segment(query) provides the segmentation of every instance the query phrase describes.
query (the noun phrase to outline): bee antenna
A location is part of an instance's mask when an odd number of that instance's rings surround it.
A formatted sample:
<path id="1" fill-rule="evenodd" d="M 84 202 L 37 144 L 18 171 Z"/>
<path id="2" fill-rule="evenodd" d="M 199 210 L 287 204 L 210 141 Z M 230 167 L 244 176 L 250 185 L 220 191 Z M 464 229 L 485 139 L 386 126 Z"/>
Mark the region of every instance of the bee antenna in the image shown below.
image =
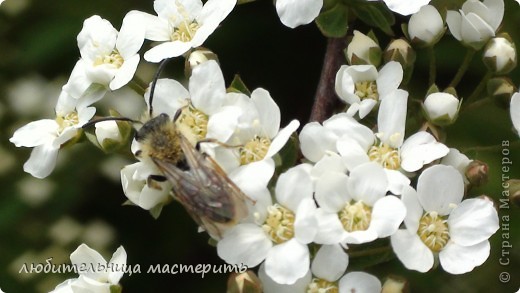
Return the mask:
<path id="1" fill-rule="evenodd" d="M 102 117 L 104 118 L 100 118 L 92 120 L 86 123 L 82 126 L 82 129 L 85 129 L 99 122 L 108 121 L 125 121 L 135 123 L 140 123 L 142 122 L 138 121 L 128 118 L 124 117 Z"/>
<path id="2" fill-rule="evenodd" d="M 153 111 L 153 107 L 152 103 L 154 95 L 156 85 L 160 75 L 164 69 L 166 64 L 170 59 L 171 58 L 167 58 L 163 60 L 162 60 L 153 78 L 150 91 L 149 102 L 149 116 L 152 117 Z"/>

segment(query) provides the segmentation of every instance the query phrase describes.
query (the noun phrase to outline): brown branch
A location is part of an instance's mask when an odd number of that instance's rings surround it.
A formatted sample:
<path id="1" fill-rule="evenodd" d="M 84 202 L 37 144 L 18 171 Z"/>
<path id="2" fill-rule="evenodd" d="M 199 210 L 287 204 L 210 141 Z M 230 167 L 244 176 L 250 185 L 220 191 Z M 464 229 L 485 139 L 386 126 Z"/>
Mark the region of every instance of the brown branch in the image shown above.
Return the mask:
<path id="1" fill-rule="evenodd" d="M 335 77 L 337 72 L 345 59 L 344 60 L 343 50 L 346 46 L 346 38 L 329 38 L 327 45 L 321 74 L 315 97 L 315 100 L 311 112 L 310 121 L 314 121 L 321 122 L 331 116 L 338 100 L 335 91 Z"/>

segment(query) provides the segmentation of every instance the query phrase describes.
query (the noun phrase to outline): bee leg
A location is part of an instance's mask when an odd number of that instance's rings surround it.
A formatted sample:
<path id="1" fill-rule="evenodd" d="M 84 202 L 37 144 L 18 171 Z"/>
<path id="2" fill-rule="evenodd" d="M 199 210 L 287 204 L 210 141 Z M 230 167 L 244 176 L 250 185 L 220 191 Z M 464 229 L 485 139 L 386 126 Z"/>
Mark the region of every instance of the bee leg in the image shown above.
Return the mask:
<path id="1" fill-rule="evenodd" d="M 201 140 L 196 143 L 195 148 L 198 151 L 200 151 L 200 144 L 203 143 L 214 143 L 226 148 L 235 148 L 243 146 L 241 145 L 232 145 L 224 143 L 212 138 L 206 138 Z"/>
<path id="2" fill-rule="evenodd" d="M 147 179 L 147 186 L 154 189 L 160 190 L 162 189 L 160 185 L 157 183 L 167 181 L 167 178 L 161 175 L 149 175 Z"/>

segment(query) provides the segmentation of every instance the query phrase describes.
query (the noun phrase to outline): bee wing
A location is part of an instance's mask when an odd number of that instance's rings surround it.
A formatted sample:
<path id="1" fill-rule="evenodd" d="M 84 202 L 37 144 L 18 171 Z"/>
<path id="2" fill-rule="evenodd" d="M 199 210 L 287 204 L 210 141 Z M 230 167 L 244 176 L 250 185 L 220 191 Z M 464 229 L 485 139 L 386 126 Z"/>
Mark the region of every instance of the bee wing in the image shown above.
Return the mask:
<path id="1" fill-rule="evenodd" d="M 164 174 L 167 179 L 173 184 L 173 191 L 175 195 L 199 225 L 203 226 L 213 238 L 220 239 L 223 230 L 246 216 L 248 211 L 245 201 L 247 197 L 227 176 L 215 161 L 194 149 L 186 138 L 180 135 L 180 144 L 189 167 L 189 171 L 183 171 L 173 164 L 165 161 L 154 159 L 154 161 Z"/>

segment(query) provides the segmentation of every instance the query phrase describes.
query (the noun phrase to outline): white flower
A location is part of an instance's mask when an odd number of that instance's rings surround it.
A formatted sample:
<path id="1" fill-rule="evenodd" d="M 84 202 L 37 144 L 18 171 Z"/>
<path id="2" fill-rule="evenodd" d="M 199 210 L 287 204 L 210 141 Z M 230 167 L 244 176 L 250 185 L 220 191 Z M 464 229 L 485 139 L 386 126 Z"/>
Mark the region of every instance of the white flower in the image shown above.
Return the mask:
<path id="1" fill-rule="evenodd" d="M 121 171 L 121 183 L 123 188 L 123 192 L 132 203 L 146 210 L 150 210 L 150 213 L 156 218 L 158 217 L 164 205 L 171 201 L 170 191 L 172 187 L 168 181 L 161 182 L 153 181 L 153 183 L 149 184 L 148 179 L 150 175 L 162 174 L 153 163 L 149 161 L 144 162 L 137 162 L 133 164 L 125 166 Z"/>
<path id="2" fill-rule="evenodd" d="M 426 5 L 432 0 L 383 0 L 389 9 L 399 14 L 404 15 L 409 15 L 418 12 L 422 6 Z M 369 1 L 378 1 L 376 0 L 366 0 Z"/>
<path id="3" fill-rule="evenodd" d="M 364 118 L 379 102 L 398 88 L 403 78 L 403 70 L 401 65 L 397 62 L 391 61 L 381 68 L 380 72 L 372 65 L 355 65 L 351 66 L 345 65 L 341 66 L 336 75 L 335 84 L 335 90 L 340 99 L 351 105 L 346 113 L 353 117 L 359 111 L 359 118 Z"/>
<path id="4" fill-rule="evenodd" d="M 144 53 L 144 58 L 150 62 L 159 62 L 163 59 L 180 56 L 192 48 L 200 46 L 232 10 L 236 4 L 236 0 L 209 0 L 203 5 L 201 0 L 154 0 L 154 9 L 158 16 L 154 16 L 143 12 L 135 12 L 140 15 L 142 23 L 146 28 L 145 38 L 154 41 L 163 42 Z"/>
<path id="5" fill-rule="evenodd" d="M 410 39 L 414 42 L 419 42 L 423 45 L 431 46 L 435 44 L 442 36 L 444 32 L 444 23 L 442 18 L 439 12 L 433 5 L 427 5 L 422 7 L 418 12 L 413 14 L 410 18 L 408 26 L 408 32 Z"/>
<path id="6" fill-rule="evenodd" d="M 427 115 L 428 120 L 435 124 L 443 126 L 448 125 L 454 123 L 458 115 L 459 110 L 461 102 L 454 96 L 448 93 L 439 92 L 437 93 L 433 93 L 427 96 L 424 102 L 424 109 Z"/>
<path id="7" fill-rule="evenodd" d="M 249 267 L 257 266 L 265 260 L 265 270 L 267 275 L 279 284 L 293 284 L 308 273 L 310 269 L 310 254 L 307 244 L 312 242 L 317 231 L 317 223 L 314 215 L 316 208 L 312 195 L 312 184 L 309 173 L 310 165 L 299 165 L 280 175 L 276 185 L 275 194 L 277 203 L 269 206 L 264 214 L 259 214 L 255 223 L 240 223 L 227 231 L 217 245 L 218 255 L 227 262 L 233 264 L 242 263 Z"/>
<path id="8" fill-rule="evenodd" d="M 126 250 L 121 246 L 115 251 L 109 263 L 96 251 L 92 249 L 85 244 L 81 244 L 70 256 L 72 265 L 75 265 L 80 275 L 78 278 L 67 280 L 57 286 L 51 293 L 67 293 L 80 292 L 103 293 L 111 293 L 110 286 L 117 286 L 125 271 L 127 257 Z"/>
<path id="9" fill-rule="evenodd" d="M 405 219 L 406 229 L 398 230 L 391 238 L 391 243 L 394 251 L 403 264 L 409 269 L 425 272 L 431 269 L 434 264 L 434 258 L 438 257 L 441 265 L 446 272 L 453 274 L 463 274 L 482 264 L 489 257 L 490 245 L 488 238 L 498 230 L 498 214 L 491 201 L 487 199 L 475 198 L 462 201 L 464 194 L 464 185 L 462 177 L 456 169 L 450 166 L 436 165 L 425 170 L 418 179 L 417 191 L 410 187 L 405 188 L 402 197 L 407 209 L 407 214 Z"/>
<path id="10" fill-rule="evenodd" d="M 510 114 L 513 125 L 516 130 L 518 135 L 520 136 L 520 93 L 514 93 L 511 99 L 510 106 Z"/>
<path id="11" fill-rule="evenodd" d="M 379 66 L 381 59 L 381 49 L 377 43 L 373 39 L 358 31 L 354 29 L 354 35 L 348 46 L 346 51 L 347 59 L 350 65 L 370 65 Z"/>
<path id="12" fill-rule="evenodd" d="M 409 185 L 410 181 L 406 176 L 410 172 L 416 172 L 425 165 L 446 155 L 449 151 L 447 147 L 438 141 L 430 134 L 424 131 L 420 131 L 405 139 L 405 129 L 407 102 L 408 93 L 402 90 L 397 90 L 382 101 L 378 113 L 377 124 L 378 128 L 376 133 L 361 124 L 353 128 L 351 123 L 345 124 L 343 132 L 336 145 L 339 153 L 344 159 L 350 171 L 356 166 L 369 161 L 375 161 L 383 166 L 389 181 L 389 190 L 394 194 L 399 195 L 403 186 Z M 337 124 L 342 123 L 338 120 Z"/>
<path id="13" fill-rule="evenodd" d="M 370 242 L 376 239 L 390 236 L 397 230 L 405 217 L 406 211 L 404 204 L 395 196 L 386 196 L 388 185 L 387 175 L 379 164 L 373 162 L 369 162 L 358 166 L 351 171 L 349 176 L 343 173 L 332 171 L 332 167 L 322 168 L 329 171 L 323 172 L 316 184 L 315 197 L 319 206 L 318 219 L 320 228 L 314 242 L 325 244 L 358 244 Z"/>
<path id="14" fill-rule="evenodd" d="M 493 37 L 501 22 L 504 14 L 504 4 L 503 0 L 485 0 L 481 2 L 477 0 L 467 0 L 462 6 L 459 12 L 453 11 L 448 11 L 446 19 L 449 29 L 452 34 L 456 39 L 477 50 L 481 49 L 490 38 Z"/>
<path id="15" fill-rule="evenodd" d="M 77 100 L 70 97 L 66 93 L 62 92 L 58 101 L 55 119 L 44 119 L 31 122 L 17 130 L 9 140 L 18 147 L 33 147 L 30 157 L 24 165 L 24 171 L 38 178 L 45 178 L 52 172 L 55 167 L 59 149 L 65 143 L 78 137 L 82 131 L 81 127 L 91 119 L 95 113 L 95 108 L 91 107 L 75 109 L 74 104 Z"/>
<path id="16" fill-rule="evenodd" d="M 264 292 L 269 293 L 276 293 L 311 292 L 320 292 L 319 290 L 330 289 L 328 290 L 338 289 L 338 280 L 344 273 L 348 265 L 348 256 L 340 245 L 323 245 L 316 254 L 311 265 L 311 269 L 306 275 L 299 279 L 293 284 L 288 285 L 276 283 L 273 279 L 268 276 L 265 271 L 265 265 L 261 265 L 259 271 L 259 277 L 262 282 Z"/>
<path id="17" fill-rule="evenodd" d="M 499 74 L 504 74 L 508 73 L 516 67 L 517 62 L 516 49 L 514 43 L 506 38 L 502 37 L 495 37 L 489 41 L 485 48 L 484 53 L 483 60 L 486 66 L 493 72 Z"/>
<path id="18" fill-rule="evenodd" d="M 291 28 L 310 23 L 318 16 L 321 9 L 323 5 L 323 0 L 276 0 L 276 9 L 280 19 L 283 24 Z"/>
<path id="19" fill-rule="evenodd" d="M 215 157 L 217 161 L 221 163 L 226 170 L 232 170 L 256 162 L 268 160 L 273 161 L 272 157 L 279 152 L 299 126 L 299 122 L 296 120 L 291 121 L 285 128 L 280 128 L 281 114 L 279 108 L 266 89 L 258 88 L 253 91 L 250 98 L 243 94 L 237 93 L 232 93 L 228 94 L 228 101 L 225 108 L 229 109 L 213 116 L 212 125 L 215 125 L 214 129 L 220 129 L 220 131 L 213 131 L 214 135 L 213 137 L 231 146 L 240 146 L 236 148 L 223 147 L 216 151 Z"/>
<path id="20" fill-rule="evenodd" d="M 116 122 L 117 121 L 103 121 L 95 124 L 95 134 L 98 141 L 100 145 L 103 145 L 106 139 L 118 142 L 122 140 L 122 137 L 118 126 Z"/>
<path id="21" fill-rule="evenodd" d="M 129 82 L 132 78 L 137 68 L 140 58 L 138 53 L 144 41 L 144 27 L 140 20 L 139 14 L 132 10 L 124 17 L 120 33 L 108 21 L 96 15 L 85 20 L 81 32 L 77 35 L 78 46 L 80 50 L 81 56 L 85 64 L 86 75 L 92 82 L 110 86 L 110 89 L 115 90 L 120 88 Z"/>

